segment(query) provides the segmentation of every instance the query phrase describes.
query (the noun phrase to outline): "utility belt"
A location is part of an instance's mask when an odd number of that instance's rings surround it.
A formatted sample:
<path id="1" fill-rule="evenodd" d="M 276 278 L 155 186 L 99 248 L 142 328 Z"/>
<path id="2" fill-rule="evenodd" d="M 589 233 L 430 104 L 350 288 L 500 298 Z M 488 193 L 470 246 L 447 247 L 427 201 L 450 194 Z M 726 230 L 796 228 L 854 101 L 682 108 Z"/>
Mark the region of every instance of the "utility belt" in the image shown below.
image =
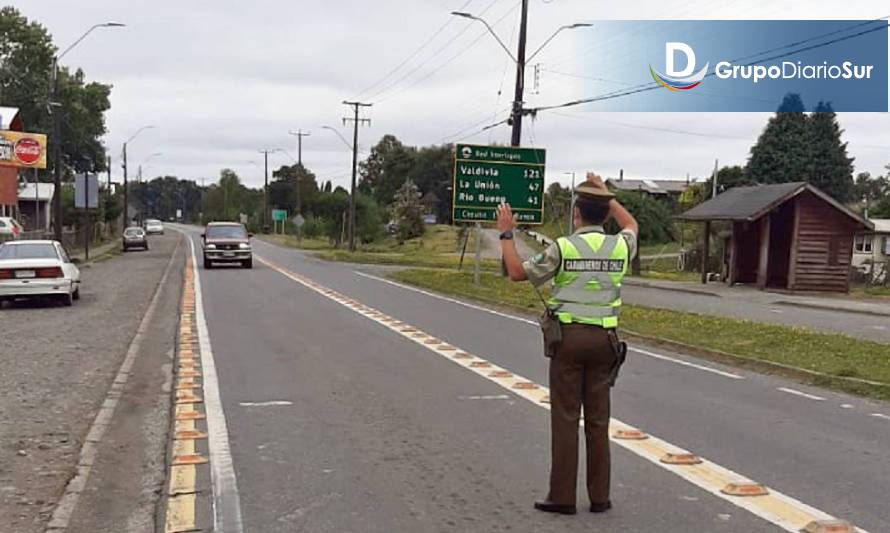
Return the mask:
<path id="1" fill-rule="evenodd" d="M 557 315 L 562 305 L 549 306 L 536 287 L 533 287 L 544 305 L 544 312 L 539 319 L 539 324 L 542 330 L 545 356 L 549 358 L 554 357 L 563 340 L 563 331 L 562 324 Z M 625 363 L 627 352 L 627 344 L 619 339 L 617 332 L 613 327 L 607 330 L 615 357 L 615 361 L 611 369 L 609 383 L 611 387 L 615 385 L 621 366 Z M 591 325 L 588 327 L 601 327 L 595 325 Z"/>

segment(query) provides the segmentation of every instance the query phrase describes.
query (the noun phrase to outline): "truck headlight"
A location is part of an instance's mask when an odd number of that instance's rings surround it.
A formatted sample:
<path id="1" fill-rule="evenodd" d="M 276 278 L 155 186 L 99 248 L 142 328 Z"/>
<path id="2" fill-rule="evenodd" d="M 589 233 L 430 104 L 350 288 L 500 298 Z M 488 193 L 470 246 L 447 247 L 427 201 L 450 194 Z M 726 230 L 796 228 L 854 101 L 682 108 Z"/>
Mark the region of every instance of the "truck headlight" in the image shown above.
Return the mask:
<path id="1" fill-rule="evenodd" d="M 207 244 L 206 247 L 207 249 L 214 250 L 216 249 L 216 245 L 214 244 Z"/>
<path id="2" fill-rule="evenodd" d="M 239 245 L 239 249 L 244 250 L 248 250 L 250 249 L 250 245 L 246 243 L 240 243 Z"/>

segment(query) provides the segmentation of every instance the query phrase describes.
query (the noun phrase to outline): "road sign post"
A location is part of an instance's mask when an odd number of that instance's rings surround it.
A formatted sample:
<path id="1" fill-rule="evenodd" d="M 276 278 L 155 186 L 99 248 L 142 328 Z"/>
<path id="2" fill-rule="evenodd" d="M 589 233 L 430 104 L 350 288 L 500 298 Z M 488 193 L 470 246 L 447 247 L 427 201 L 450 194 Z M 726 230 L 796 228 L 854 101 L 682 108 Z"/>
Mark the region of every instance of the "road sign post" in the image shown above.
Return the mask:
<path id="1" fill-rule="evenodd" d="M 481 245 L 482 222 L 493 222 L 496 218 L 496 208 L 502 203 L 509 204 L 520 224 L 543 224 L 543 202 L 546 153 L 545 149 L 459 144 L 455 148 L 455 158 L 453 192 L 453 221 L 458 222 L 475 222 L 476 242 L 474 273 L 474 282 L 477 286 L 480 281 Z"/>
<path id="2" fill-rule="evenodd" d="M 287 218 L 287 211 L 280 209 L 272 209 L 273 233 L 277 233 L 278 223 L 281 223 L 281 233 L 284 234 L 284 225 Z"/>
<path id="3" fill-rule="evenodd" d="M 85 260 L 89 260 L 89 249 L 92 233 L 90 209 L 98 208 L 98 176 L 94 174 L 83 173 L 75 176 L 75 208 L 83 209 L 84 217 L 84 250 Z"/>
<path id="4" fill-rule="evenodd" d="M 297 232 L 298 242 L 301 242 L 302 238 L 302 228 L 305 223 L 305 218 L 299 213 L 291 219 L 292 222 Z"/>
<path id="5" fill-rule="evenodd" d="M 520 224 L 543 224 L 543 200 L 546 151 L 542 149 L 458 144 L 455 148 L 455 160 L 453 194 L 453 220 L 457 222 L 493 222 L 496 218 L 496 207 L 502 203 L 509 203 Z"/>

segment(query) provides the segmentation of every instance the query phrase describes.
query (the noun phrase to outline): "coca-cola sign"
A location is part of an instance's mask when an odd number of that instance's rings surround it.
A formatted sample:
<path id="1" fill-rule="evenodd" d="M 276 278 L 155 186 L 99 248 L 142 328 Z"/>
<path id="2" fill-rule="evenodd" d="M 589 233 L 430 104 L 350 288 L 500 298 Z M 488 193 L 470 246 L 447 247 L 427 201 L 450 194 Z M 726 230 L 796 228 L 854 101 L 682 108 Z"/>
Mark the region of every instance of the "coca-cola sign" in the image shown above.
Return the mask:
<path id="1" fill-rule="evenodd" d="M 42 146 L 37 140 L 29 138 L 21 138 L 16 143 L 14 149 L 15 158 L 24 165 L 31 166 L 38 162 L 41 158 L 42 152 Z"/>
<path id="2" fill-rule="evenodd" d="M 3 130 L 0 130 L 0 166 L 24 167 L 41 169 L 46 168 L 46 149 L 47 139 L 45 135 Z"/>

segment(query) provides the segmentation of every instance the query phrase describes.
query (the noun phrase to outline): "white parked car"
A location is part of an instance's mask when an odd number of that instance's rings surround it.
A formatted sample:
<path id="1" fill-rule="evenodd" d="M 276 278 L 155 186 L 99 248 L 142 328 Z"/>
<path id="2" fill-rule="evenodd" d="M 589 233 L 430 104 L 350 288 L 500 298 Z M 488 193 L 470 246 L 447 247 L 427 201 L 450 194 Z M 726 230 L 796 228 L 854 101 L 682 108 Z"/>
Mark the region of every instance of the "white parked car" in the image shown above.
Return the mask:
<path id="1" fill-rule="evenodd" d="M 144 225 L 146 234 L 159 234 L 164 235 L 164 228 L 163 224 L 160 220 L 154 219 L 147 219 Z"/>
<path id="2" fill-rule="evenodd" d="M 81 276 L 79 270 L 60 243 L 52 240 L 19 240 L 6 242 L 0 246 L 0 307 L 4 300 L 29 297 L 52 297 L 68 307 L 80 297 Z"/>
<path id="3" fill-rule="evenodd" d="M 0 242 L 19 239 L 24 228 L 14 219 L 10 217 L 0 217 Z"/>

